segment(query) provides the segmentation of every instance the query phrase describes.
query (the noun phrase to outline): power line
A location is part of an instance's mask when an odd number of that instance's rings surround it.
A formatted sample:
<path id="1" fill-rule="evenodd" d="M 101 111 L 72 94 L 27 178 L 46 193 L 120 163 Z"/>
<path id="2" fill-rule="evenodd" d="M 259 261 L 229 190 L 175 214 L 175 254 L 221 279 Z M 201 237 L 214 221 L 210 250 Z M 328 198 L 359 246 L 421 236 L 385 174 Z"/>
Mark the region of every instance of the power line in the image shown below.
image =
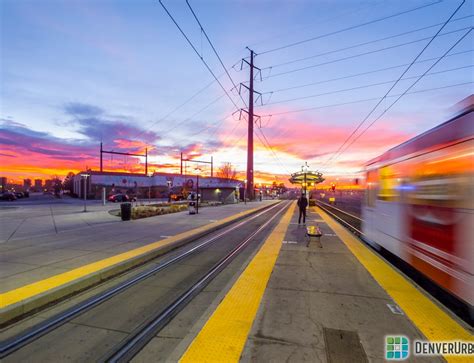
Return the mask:
<path id="1" fill-rule="evenodd" d="M 357 48 L 363 46 L 372 44 L 387 40 L 396 38 L 428 29 L 444 24 L 442 23 L 438 23 L 432 25 L 400 33 L 394 35 L 365 42 L 325 52 L 314 55 L 296 59 L 288 61 L 262 68 L 262 70 L 267 69 L 274 68 L 286 65 L 319 57 L 351 49 Z M 451 23 L 469 18 L 474 15 L 468 15 L 456 19 L 452 19 Z"/>
<path id="2" fill-rule="evenodd" d="M 411 9 L 400 12 L 394 14 L 379 18 L 363 23 L 352 26 L 335 31 L 296 42 L 275 48 L 264 51 L 259 53 L 261 55 L 299 45 L 312 41 L 333 35 L 341 33 L 376 23 L 385 20 L 425 8 L 438 4 L 442 1 L 440 0 L 435 2 L 416 7 Z"/>
<path id="3" fill-rule="evenodd" d="M 300 85 L 278 89 L 272 91 L 266 92 L 262 92 L 262 94 L 269 94 L 291 90 L 301 88 L 327 83 L 335 81 L 342 80 L 359 76 L 366 75 L 407 66 L 410 63 L 401 64 L 397 65 L 373 70 L 344 76 L 333 78 L 315 82 L 308 83 Z M 469 49 L 469 50 L 453 53 L 445 57 L 450 57 L 465 54 L 473 51 L 473 49 Z M 434 58 L 429 58 L 417 61 L 416 64 L 427 62 L 437 59 L 439 57 L 432 57 Z"/>
<path id="4" fill-rule="evenodd" d="M 282 72 L 268 75 L 267 77 L 263 78 L 264 81 L 269 78 L 272 78 L 301 71 L 318 67 L 348 60 L 361 57 L 363 56 L 377 53 L 417 43 L 427 40 L 431 39 L 433 37 L 425 37 L 419 39 L 390 46 L 373 50 L 344 57 L 311 65 Z M 440 34 L 439 36 L 444 36 L 460 32 L 469 29 L 469 27 L 462 28 Z M 269 69 L 273 67 L 271 66 L 266 68 Z"/>
<path id="5" fill-rule="evenodd" d="M 379 97 L 372 97 L 374 98 L 369 98 L 339 103 L 325 105 L 313 107 L 292 110 L 274 113 L 261 115 L 261 117 L 266 117 L 283 115 L 287 114 L 298 113 L 302 112 L 328 108 L 336 107 L 361 103 L 377 100 L 379 100 Z M 406 94 L 411 94 L 422 93 L 437 90 L 449 88 L 471 84 L 473 84 L 474 82 L 470 81 L 469 82 L 465 82 L 448 85 L 420 90 L 419 91 L 409 92 Z M 399 96 L 401 94 L 396 94 L 394 95 L 390 95 L 385 98 L 391 98 Z"/>
<path id="6" fill-rule="evenodd" d="M 326 161 L 325 165 L 331 161 L 334 157 L 347 143 L 352 137 L 367 120 L 395 87 L 403 76 L 407 73 L 412 66 L 440 33 L 462 6 L 466 2 L 463 0 L 455 10 L 445 22 L 434 35 L 431 39 L 422 49 L 413 60 L 408 67 L 407 67 L 384 95 L 376 104 L 358 125 L 355 129 L 346 139 L 343 143 L 333 155 Z"/>
<path id="7" fill-rule="evenodd" d="M 446 89 L 456 87 L 470 85 L 474 84 L 473 80 L 468 82 L 465 82 L 437 87 L 418 90 L 416 91 L 408 92 L 404 95 L 410 95 Z M 317 107 L 312 109 L 335 107 L 343 105 L 353 104 L 366 102 L 370 101 L 374 101 L 379 99 L 379 97 L 375 97 L 373 98 L 365 99 L 348 102 L 336 104 L 328 105 Z M 287 129 L 283 130 L 277 134 L 279 137 L 283 136 L 290 131 Z M 282 112 L 281 114 L 296 112 L 303 112 L 309 109 L 305 109 L 303 110 L 298 110 L 286 112 Z M 399 97 L 401 94 L 388 95 L 386 99 L 391 98 Z M 279 114 L 273 114 L 274 116 Z M 264 115 L 263 117 L 268 115 Z"/>
<path id="8" fill-rule="evenodd" d="M 265 106 L 284 103 L 300 100 L 318 97 L 328 95 L 351 91 L 356 90 L 368 88 L 381 85 L 390 84 L 397 80 L 391 80 L 387 81 L 368 84 L 363 85 L 349 88 L 326 92 L 305 96 L 288 99 L 267 103 Z M 463 66 L 430 73 L 426 75 L 433 75 L 442 74 L 458 70 L 474 67 L 474 65 L 470 65 L 466 66 Z M 407 80 L 417 78 L 419 75 L 415 76 L 406 77 L 399 80 Z"/>
<path id="9" fill-rule="evenodd" d="M 314 19 L 312 23 L 301 26 L 302 25 L 293 28 L 297 28 L 302 29 L 314 26 L 314 22 L 317 22 L 318 25 L 324 24 L 335 20 L 339 20 L 346 15 L 353 15 L 363 10 L 368 9 L 373 9 L 374 7 L 381 6 L 382 2 L 377 4 L 369 4 L 364 6 L 360 6 L 355 10 L 350 10 L 322 20 L 318 19 Z M 263 43 L 269 42 L 271 40 L 284 36 L 288 35 L 288 32 L 283 33 L 281 32 L 278 34 L 276 34 L 247 45 L 249 47 L 254 47 Z"/>
<path id="10" fill-rule="evenodd" d="M 229 99 L 235 107 L 236 109 L 240 109 L 239 108 L 234 101 L 212 70 L 193 44 L 189 39 L 188 37 L 181 28 L 174 18 L 170 13 L 163 3 L 162 0 L 159 0 L 159 2 L 165 11 L 187 41 L 199 58 L 203 63 L 214 78 L 218 83 Z"/>
<path id="11" fill-rule="evenodd" d="M 166 130 L 162 133 L 162 135 L 166 135 L 180 126 L 189 121 L 193 119 L 192 118 L 196 116 L 207 109 L 218 101 L 226 95 L 222 94 L 209 103 L 205 106 L 193 114 L 185 119 L 175 124 L 170 128 Z"/>
<path id="12" fill-rule="evenodd" d="M 371 127 L 397 103 L 403 96 L 407 94 L 410 89 L 411 89 L 433 68 L 453 49 L 471 32 L 473 28 L 471 28 L 453 45 L 434 63 L 421 75 L 401 94 L 375 119 L 358 135 L 352 140 L 350 144 L 348 144 L 346 148 L 341 151 L 335 158 L 339 157 L 341 155 L 364 134 Z"/>
<path id="13" fill-rule="evenodd" d="M 281 167 L 289 174 L 291 174 L 291 172 L 284 166 L 279 158 L 271 146 L 262 129 L 260 128 L 258 128 L 264 140 L 261 139 L 258 133 L 255 134 L 265 148 L 267 148 L 267 150 L 269 150 L 272 156 L 276 161 L 279 165 Z"/>
<path id="14" fill-rule="evenodd" d="M 222 67 L 233 85 L 236 90 L 238 88 L 237 87 L 234 81 L 230 75 L 222 60 L 212 42 L 207 34 L 207 33 L 199 20 L 196 14 L 191 6 L 189 2 L 189 0 L 186 0 L 186 2 L 195 19 L 206 38 L 211 47 L 219 61 Z M 246 107 L 247 107 L 246 103 L 242 96 L 239 94 L 241 99 L 245 106 Z"/>
<path id="15" fill-rule="evenodd" d="M 169 112 L 167 114 L 156 121 L 152 122 L 147 128 L 139 132 L 138 134 L 131 138 L 131 139 L 135 139 L 147 132 L 155 125 L 160 122 L 161 122 L 177 111 L 183 107 L 214 84 L 215 80 L 213 80 L 204 87 L 192 95 L 192 96 Z M 219 76 L 220 77 L 223 75 Z"/>

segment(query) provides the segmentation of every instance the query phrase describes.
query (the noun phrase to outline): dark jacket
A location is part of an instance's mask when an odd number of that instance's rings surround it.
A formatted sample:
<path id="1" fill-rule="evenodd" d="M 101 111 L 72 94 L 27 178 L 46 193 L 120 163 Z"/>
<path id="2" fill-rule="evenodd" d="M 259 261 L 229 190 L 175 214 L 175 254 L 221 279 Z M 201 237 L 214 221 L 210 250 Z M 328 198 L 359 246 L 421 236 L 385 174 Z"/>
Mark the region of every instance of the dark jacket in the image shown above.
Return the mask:
<path id="1" fill-rule="evenodd" d="M 308 205 L 308 201 L 306 197 L 304 196 L 302 196 L 298 199 L 297 204 L 300 209 L 306 209 L 306 208 Z"/>

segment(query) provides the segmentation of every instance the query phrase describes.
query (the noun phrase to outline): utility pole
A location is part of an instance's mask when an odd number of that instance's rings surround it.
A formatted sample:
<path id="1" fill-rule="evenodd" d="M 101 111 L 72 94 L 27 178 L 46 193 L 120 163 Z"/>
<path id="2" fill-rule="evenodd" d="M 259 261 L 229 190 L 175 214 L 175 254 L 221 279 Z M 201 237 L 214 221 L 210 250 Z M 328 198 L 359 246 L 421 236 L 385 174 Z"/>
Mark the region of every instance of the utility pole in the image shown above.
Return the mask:
<path id="1" fill-rule="evenodd" d="M 101 141 L 100 146 L 100 172 L 103 172 L 103 144 Z"/>
<path id="2" fill-rule="evenodd" d="M 249 88 L 248 121 L 248 134 L 247 157 L 247 195 L 252 201 L 254 198 L 253 191 L 254 193 L 254 165 L 253 154 L 254 150 L 253 145 L 253 137 L 254 115 L 254 74 L 254 54 L 253 50 L 250 50 L 250 71 Z"/>
<path id="3" fill-rule="evenodd" d="M 242 86 L 248 89 L 249 94 L 248 111 L 242 110 L 248 114 L 248 133 L 247 156 L 247 178 L 246 191 L 247 196 L 250 200 L 254 200 L 254 154 L 254 147 L 253 143 L 255 114 L 254 113 L 254 93 L 259 94 L 261 98 L 261 93 L 254 90 L 254 69 L 261 70 L 254 65 L 254 58 L 255 54 L 254 51 L 248 48 L 250 52 L 250 62 L 245 59 L 241 61 L 248 64 L 250 68 L 249 87 L 243 83 L 240 84 L 240 89 Z"/>

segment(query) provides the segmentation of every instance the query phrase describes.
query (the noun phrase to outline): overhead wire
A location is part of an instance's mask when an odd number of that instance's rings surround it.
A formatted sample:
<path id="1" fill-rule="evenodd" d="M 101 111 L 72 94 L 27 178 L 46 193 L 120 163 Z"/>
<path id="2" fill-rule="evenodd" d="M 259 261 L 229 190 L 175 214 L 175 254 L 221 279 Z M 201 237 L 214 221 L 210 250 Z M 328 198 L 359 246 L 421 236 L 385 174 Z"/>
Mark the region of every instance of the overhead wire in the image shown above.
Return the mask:
<path id="1" fill-rule="evenodd" d="M 299 85 L 283 88 L 272 90 L 273 91 L 262 92 L 262 94 L 270 94 L 280 92 L 312 86 L 350 78 L 381 72 L 398 68 L 403 67 L 409 65 L 409 63 L 406 63 L 397 65 L 394 66 L 386 67 L 368 71 L 348 75 L 329 79 Z M 462 51 L 450 54 L 446 57 L 451 57 L 468 53 L 473 51 L 474 49 L 468 49 L 470 50 Z M 434 56 L 433 58 L 429 58 L 417 61 L 416 64 L 427 62 L 438 59 Z"/>
<path id="2" fill-rule="evenodd" d="M 397 80 L 388 80 L 390 81 L 377 82 L 349 88 L 335 90 L 306 96 L 298 97 L 271 102 L 264 105 L 265 106 L 284 103 L 313 98 L 328 95 L 335 94 L 357 90 L 378 86 L 392 83 Z M 426 76 L 430 76 L 452 72 L 458 70 L 470 68 L 474 67 L 474 65 L 466 65 L 468 66 L 463 66 L 444 70 L 430 73 Z M 412 79 L 419 77 L 418 76 L 403 77 L 400 81 Z M 258 107 L 263 107 L 262 105 Z"/>
<path id="3" fill-rule="evenodd" d="M 188 0 L 186 0 L 187 5 L 192 13 L 202 32 L 205 36 L 208 42 L 213 50 L 221 65 L 224 69 L 228 77 L 232 83 L 235 89 L 237 89 L 237 86 L 227 70 L 222 60 L 204 28 L 198 18 L 196 14 L 190 4 Z M 268 147 L 271 153 L 275 158 L 277 162 L 281 165 L 281 161 L 276 154 L 265 136 L 260 128 L 258 128 L 262 134 L 262 135 L 267 143 L 264 147 Z M 245 107 L 247 107 L 247 104 L 239 91 L 239 95 Z M 254 122 L 254 120 L 249 120 L 249 122 Z M 255 133 L 256 136 L 259 137 L 258 133 Z"/>
<path id="4" fill-rule="evenodd" d="M 392 18 L 400 16 L 411 12 L 426 8 L 440 3 L 443 1 L 439 0 L 434 2 L 413 8 L 396 13 L 369 21 L 359 24 L 351 26 L 324 34 L 316 36 L 303 40 L 291 43 L 271 49 L 266 50 L 259 53 L 261 55 L 300 45 L 305 43 L 326 37 L 345 32 L 351 30 L 359 28 L 379 22 Z"/>
<path id="5" fill-rule="evenodd" d="M 299 62 L 339 52 L 360 47 L 363 46 L 377 43 L 383 41 L 400 37 L 436 27 L 441 25 L 444 23 L 437 23 L 435 24 L 419 28 L 389 36 L 348 46 L 325 52 L 310 56 L 308 56 L 284 62 L 261 68 L 263 70 L 267 69 L 274 68 Z M 457 21 L 465 20 L 474 16 L 472 14 L 451 20 L 451 24 Z"/>
<path id="6" fill-rule="evenodd" d="M 302 71 L 322 66 L 336 63 L 361 57 L 368 55 L 377 53 L 402 47 L 409 45 L 414 44 L 427 40 L 432 39 L 431 35 L 430 37 L 426 37 L 415 40 L 394 45 L 373 50 L 352 55 L 327 61 L 298 68 L 286 71 L 271 74 L 263 78 L 263 81 L 267 80 L 267 79 Z M 457 33 L 466 30 L 470 27 L 466 27 L 439 34 L 439 36 L 444 36 Z"/>
<path id="7" fill-rule="evenodd" d="M 333 160 L 338 158 L 341 155 L 353 144 L 366 132 L 381 118 L 405 95 L 422 79 L 427 75 L 429 71 L 435 67 L 449 52 L 453 49 L 471 32 L 473 28 L 471 28 L 460 38 L 434 63 L 421 75 L 402 93 L 376 118 L 358 135 L 342 150 L 335 157 Z"/>
<path id="8" fill-rule="evenodd" d="M 222 67 L 230 80 L 234 87 L 234 89 L 238 89 L 233 79 L 230 75 L 222 60 L 220 56 L 206 32 L 205 30 L 188 0 L 186 0 L 186 2 L 189 8 L 200 28 L 202 33 L 204 34 L 213 51 L 218 59 Z M 242 96 L 239 94 L 241 99 L 245 106 L 247 107 L 246 103 Z"/>
<path id="9" fill-rule="evenodd" d="M 334 157 L 340 151 L 367 120 L 395 87 L 403 77 L 411 68 L 412 66 L 437 37 L 444 28 L 459 10 L 464 4 L 466 0 L 462 0 L 462 1 L 454 11 L 444 23 L 432 37 L 429 41 L 421 50 L 393 84 L 385 93 L 379 100 L 376 104 L 363 119 L 349 136 L 345 140 L 334 154 L 326 161 L 324 165 L 327 165 Z"/>
<path id="10" fill-rule="evenodd" d="M 208 64 L 201 55 L 194 45 L 190 40 L 186 34 L 179 25 L 171 14 L 163 3 L 162 0 L 159 0 L 159 2 L 167 14 L 184 37 L 188 43 L 192 48 L 199 58 L 203 63 L 207 69 L 218 83 L 227 96 L 228 98 L 235 107 L 237 109 L 239 108 L 236 104 L 232 97 L 230 96 L 228 92 L 219 80 Z"/>
<path id="11" fill-rule="evenodd" d="M 208 64 L 204 60 L 187 36 L 173 17 L 169 12 L 161 0 L 158 0 L 168 15 L 180 31 L 190 45 L 201 60 L 205 65 L 208 70 L 213 76 L 219 84 L 233 104 L 236 110 L 241 110 L 236 104 L 222 84 L 217 78 L 214 73 L 210 68 Z M 232 78 L 228 72 L 216 50 L 206 33 L 200 22 L 188 1 L 186 1 L 189 7 L 200 27 L 203 33 L 214 51 L 220 62 L 234 86 L 236 86 Z M 242 96 L 239 92 L 239 95 L 245 106 L 246 104 L 244 100 Z"/>
<path id="12" fill-rule="evenodd" d="M 283 164 L 279 158 L 276 154 L 269 142 L 262 129 L 260 128 L 258 128 L 264 140 L 261 139 L 258 133 L 255 133 L 255 134 L 265 148 L 267 148 L 273 156 L 279 165 L 289 174 L 291 174 L 291 173 Z"/>
<path id="13" fill-rule="evenodd" d="M 338 107 L 348 105 L 373 101 L 381 99 L 378 97 L 371 97 L 373 98 L 368 98 L 345 102 L 324 105 L 306 108 L 297 109 L 293 110 L 278 112 L 270 113 L 261 115 L 260 117 L 270 117 L 303 112 L 335 107 Z M 411 94 L 428 92 L 442 89 L 455 87 L 464 85 L 473 84 L 474 82 L 468 81 L 469 82 L 464 82 L 443 86 L 425 89 L 417 91 L 411 92 L 406 93 Z M 390 95 L 385 98 L 390 98 L 399 96 L 399 93 L 394 95 Z"/>

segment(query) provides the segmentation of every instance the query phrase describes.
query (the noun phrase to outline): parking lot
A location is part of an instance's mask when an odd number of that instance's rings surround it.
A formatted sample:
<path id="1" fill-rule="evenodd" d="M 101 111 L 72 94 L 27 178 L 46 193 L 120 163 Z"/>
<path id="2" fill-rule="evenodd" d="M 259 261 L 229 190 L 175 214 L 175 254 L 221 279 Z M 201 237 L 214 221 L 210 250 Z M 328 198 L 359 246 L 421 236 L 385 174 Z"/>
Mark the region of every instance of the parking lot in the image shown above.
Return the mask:
<path id="1" fill-rule="evenodd" d="M 35 193 L 31 193 L 29 198 L 21 198 L 14 201 L 0 201 L 0 243 L 4 243 L 19 238 L 31 238 L 42 235 L 49 234 L 54 234 L 69 230 L 78 230 L 95 225 L 107 223 L 115 223 L 121 220 L 115 216 L 112 216 L 108 211 L 119 208 L 119 203 L 113 203 L 107 202 L 104 206 L 101 200 L 86 200 L 86 206 L 87 212 L 84 214 L 84 200 L 64 196 L 61 198 L 57 198 L 50 194 Z M 140 200 L 136 203 L 155 203 L 165 201 L 163 200 L 152 199 L 152 200 Z"/>

